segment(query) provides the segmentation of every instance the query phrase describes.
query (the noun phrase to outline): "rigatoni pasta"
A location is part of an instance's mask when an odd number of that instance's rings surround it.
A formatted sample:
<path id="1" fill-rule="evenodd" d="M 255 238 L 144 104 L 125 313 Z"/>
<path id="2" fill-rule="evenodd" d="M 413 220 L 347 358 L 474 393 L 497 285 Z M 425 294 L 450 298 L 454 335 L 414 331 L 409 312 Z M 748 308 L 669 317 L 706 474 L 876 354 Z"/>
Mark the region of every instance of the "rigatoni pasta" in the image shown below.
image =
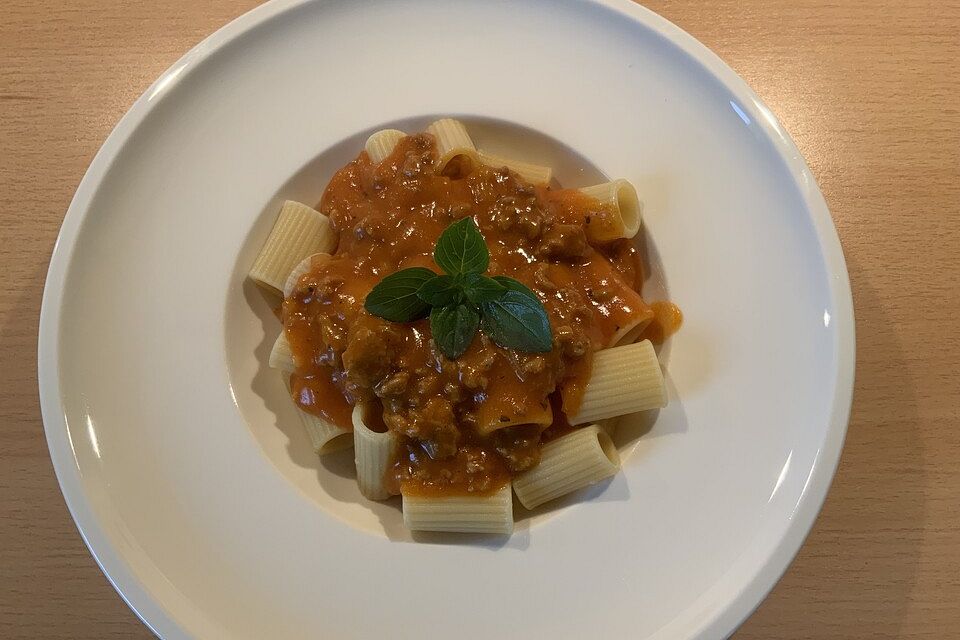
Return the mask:
<path id="1" fill-rule="evenodd" d="M 479 159 L 481 163 L 494 168 L 506 168 L 520 176 L 523 179 L 535 185 L 547 185 L 551 182 L 553 174 L 553 167 L 538 165 L 520 161 L 516 159 L 499 156 L 482 151 L 479 151 Z"/>
<path id="2" fill-rule="evenodd" d="M 298 409 L 298 413 L 308 435 L 314 452 L 321 456 L 352 447 L 351 432 L 318 417 Z"/>
<path id="3" fill-rule="evenodd" d="M 620 467 L 619 455 L 608 433 L 596 424 L 572 431 L 542 446 L 540 463 L 536 467 L 517 476 L 513 482 L 513 488 L 518 498 L 525 508 L 532 509 L 544 503 L 600 481 L 614 475 Z"/>
<path id="4" fill-rule="evenodd" d="M 582 396 L 577 412 L 567 417 L 572 425 L 578 425 L 666 406 L 667 398 L 663 376 L 657 356 L 652 344 L 648 339 L 638 343 L 608 349 L 595 353 L 592 374 Z"/>
<path id="5" fill-rule="evenodd" d="M 514 524 L 511 486 L 508 484 L 489 495 L 462 495 L 434 496 L 403 493 L 402 509 L 405 526 L 412 531 L 506 534 L 512 533 Z"/>
<path id="6" fill-rule="evenodd" d="M 614 215 L 610 225 L 589 225 L 586 230 L 591 240 L 601 242 L 634 237 L 640 229 L 642 216 L 642 205 L 632 184 L 625 180 L 619 179 L 613 181 L 582 188 L 578 190 L 583 194 L 598 201 Z"/>
<path id="7" fill-rule="evenodd" d="M 644 275 L 636 248 L 627 240 L 639 231 L 641 204 L 633 187 L 625 179 L 578 189 L 553 188 L 553 169 L 479 151 L 463 122 L 447 118 L 431 123 L 423 135 L 386 128 L 369 136 L 363 153 L 333 176 L 317 209 L 287 201 L 249 275 L 260 284 L 282 292 L 281 331 L 270 352 L 269 365 L 282 373 L 314 451 L 320 456 L 352 446 L 359 494 L 372 501 L 401 496 L 404 524 L 413 531 L 507 534 L 513 530 L 513 494 L 529 510 L 614 475 L 620 458 L 610 437 L 619 416 L 664 406 L 667 400 L 663 374 L 650 337 L 659 342 L 678 326 L 680 313 L 667 303 L 647 304 L 639 293 Z"/>
<path id="8" fill-rule="evenodd" d="M 378 131 L 370 136 L 365 145 L 365 150 L 373 164 L 378 164 L 388 157 L 393 151 L 398 143 L 405 135 L 403 132 L 395 129 L 388 129 Z"/>
<path id="9" fill-rule="evenodd" d="M 281 332 L 275 341 L 270 353 L 268 363 L 270 367 L 288 373 L 295 371 L 296 367 L 293 354 L 285 332 Z"/>
<path id="10" fill-rule="evenodd" d="M 316 253 L 305 258 L 295 266 L 287 277 L 283 289 L 284 299 L 291 294 L 301 278 L 312 270 L 317 268 L 324 262 L 330 259 L 329 254 L 323 253 Z"/>
<path id="11" fill-rule="evenodd" d="M 297 413 L 310 441 L 314 453 L 321 456 L 348 448 L 353 444 L 351 431 L 322 418 L 306 412 L 297 407 Z M 288 392 L 291 387 L 288 376 L 284 376 Z"/>
<path id="12" fill-rule="evenodd" d="M 427 127 L 427 132 L 433 135 L 436 139 L 437 158 L 435 169 L 437 173 L 444 173 L 449 167 L 451 162 L 457 159 L 466 159 L 468 165 L 479 160 L 479 155 L 470 136 L 461 122 L 453 119 L 445 118 L 434 122 Z"/>
<path id="13" fill-rule="evenodd" d="M 652 319 L 652 315 L 640 314 L 636 314 L 630 318 L 630 320 L 619 328 L 610 339 L 606 347 L 608 348 L 629 345 L 635 343 L 645 330 Z"/>
<path id="14" fill-rule="evenodd" d="M 391 496 L 386 481 L 386 476 L 397 447 L 397 435 L 384 428 L 373 429 L 373 414 L 378 409 L 373 402 L 361 402 L 355 405 L 352 415 L 355 462 L 358 486 L 364 497 L 373 500 L 385 500 Z"/>
<path id="15" fill-rule="evenodd" d="M 306 257 L 315 253 L 332 251 L 336 244 L 336 239 L 328 218 L 315 210 L 300 203 L 287 200 L 283 205 L 277 220 L 249 273 L 250 277 L 260 284 L 278 291 L 282 291 L 287 278 L 294 267 Z"/>

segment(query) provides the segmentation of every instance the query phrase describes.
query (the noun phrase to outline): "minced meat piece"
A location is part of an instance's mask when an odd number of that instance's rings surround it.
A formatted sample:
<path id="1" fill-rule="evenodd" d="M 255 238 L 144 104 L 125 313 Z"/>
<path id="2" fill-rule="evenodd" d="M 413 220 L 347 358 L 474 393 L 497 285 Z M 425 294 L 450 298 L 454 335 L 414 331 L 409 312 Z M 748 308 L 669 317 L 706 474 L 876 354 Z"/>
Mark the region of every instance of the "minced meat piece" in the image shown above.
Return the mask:
<path id="1" fill-rule="evenodd" d="M 347 348 L 343 354 L 343 362 L 349 384 L 364 389 L 371 389 L 392 372 L 394 360 L 403 343 L 403 336 L 398 326 L 384 320 L 362 313 L 355 324 L 350 328 Z"/>
<path id="2" fill-rule="evenodd" d="M 544 233 L 538 249 L 538 255 L 553 260 L 569 260 L 581 258 L 587 255 L 590 249 L 584 230 L 581 226 L 569 224 L 558 224 L 553 226 Z"/>

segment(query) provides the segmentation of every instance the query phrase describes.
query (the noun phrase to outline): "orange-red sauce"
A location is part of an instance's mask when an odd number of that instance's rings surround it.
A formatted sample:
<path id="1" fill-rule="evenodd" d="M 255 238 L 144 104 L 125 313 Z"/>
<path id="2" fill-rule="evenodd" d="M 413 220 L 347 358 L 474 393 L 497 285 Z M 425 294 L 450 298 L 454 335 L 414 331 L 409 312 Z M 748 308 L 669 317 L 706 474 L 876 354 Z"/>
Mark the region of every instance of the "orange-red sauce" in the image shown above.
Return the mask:
<path id="1" fill-rule="evenodd" d="M 436 149 L 432 136 L 421 134 L 404 138 L 389 158 L 375 166 L 364 152 L 332 177 L 319 207 L 330 218 L 340 240 L 330 260 L 314 265 L 283 304 L 283 322 L 298 368 L 292 379 L 292 397 L 302 409 L 349 428 L 351 406 L 361 399 L 377 397 L 383 408 L 383 424 L 402 438 L 388 481 L 394 491 L 436 494 L 487 493 L 500 488 L 511 476 L 538 464 L 541 440 L 569 428 L 562 413 L 575 411 L 589 377 L 593 351 L 612 345 L 619 333 L 661 317 L 637 293 L 644 277 L 636 249 L 626 239 L 604 244 L 590 242 L 589 225 L 613 225 L 613 212 L 577 191 L 534 187 L 507 170 L 461 164 L 457 176 L 437 175 L 434 168 Z M 529 354 L 502 349 L 479 332 L 464 355 L 452 362 L 433 347 L 428 319 L 400 325 L 372 316 L 362 308 L 367 293 L 382 278 L 403 268 L 421 266 L 440 271 L 431 258 L 437 238 L 450 224 L 471 214 L 485 238 L 491 257 L 488 274 L 512 276 L 535 291 L 547 310 L 555 340 L 551 353 Z"/>
<path id="2" fill-rule="evenodd" d="M 662 343 L 666 339 L 678 331 L 682 324 L 683 318 L 681 310 L 673 302 L 663 301 L 655 301 L 650 306 L 654 316 L 640 335 L 639 340 L 647 339 L 656 344 Z"/>

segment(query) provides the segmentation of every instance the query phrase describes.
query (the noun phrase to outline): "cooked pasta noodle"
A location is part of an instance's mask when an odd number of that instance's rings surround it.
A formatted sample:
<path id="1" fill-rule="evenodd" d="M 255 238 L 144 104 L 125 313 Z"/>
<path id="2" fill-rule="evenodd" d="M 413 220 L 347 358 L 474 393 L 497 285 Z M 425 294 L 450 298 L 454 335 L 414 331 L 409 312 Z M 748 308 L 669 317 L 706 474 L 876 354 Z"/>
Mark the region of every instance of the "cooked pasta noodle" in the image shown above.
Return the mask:
<path id="1" fill-rule="evenodd" d="M 641 226 L 642 212 L 642 205 L 632 184 L 623 178 L 613 181 L 579 189 L 581 193 L 596 199 L 605 207 L 615 214 L 613 225 L 591 225 L 587 227 L 587 233 L 591 240 L 600 242 L 614 240 L 620 238 L 632 238 L 637 234 Z"/>
<path id="2" fill-rule="evenodd" d="M 283 289 L 283 293 L 285 298 L 290 295 L 302 276 L 314 269 L 318 267 L 324 262 L 330 259 L 329 254 L 323 253 L 317 253 L 305 258 L 295 266 L 286 279 Z"/>
<path id="3" fill-rule="evenodd" d="M 369 419 L 368 414 L 380 408 L 371 403 L 360 402 L 355 406 L 352 414 L 355 461 L 358 485 L 361 492 L 366 498 L 373 500 L 384 500 L 391 496 L 385 482 L 385 475 L 389 467 L 396 448 L 397 438 L 395 433 L 388 431 L 378 431 L 370 428 L 367 423 Z"/>
<path id="4" fill-rule="evenodd" d="M 283 290 L 285 283 L 292 269 L 306 257 L 314 253 L 331 251 L 335 248 L 337 239 L 335 231 L 331 228 L 329 219 L 315 210 L 303 204 L 287 200 L 283 205 L 277 220 L 249 273 L 250 277 L 255 281 L 278 292 Z"/>
<path id="5" fill-rule="evenodd" d="M 271 368 L 278 369 L 286 373 L 294 372 L 296 368 L 293 354 L 285 332 L 281 331 L 271 350 L 268 363 Z"/>
<path id="6" fill-rule="evenodd" d="M 552 167 L 523 162 L 515 159 L 495 155 L 480 151 L 479 154 L 479 160 L 484 164 L 496 168 L 500 168 L 505 167 L 530 183 L 538 185 L 546 185 L 550 183 L 552 179 L 553 171 Z"/>
<path id="7" fill-rule="evenodd" d="M 617 417 L 610 418 L 603 420 L 599 420 L 596 424 L 602 428 L 607 434 L 613 437 L 615 433 L 620 420 L 621 416 L 615 416 Z"/>
<path id="8" fill-rule="evenodd" d="M 399 141 L 406 135 L 404 132 L 394 129 L 387 129 L 378 131 L 371 135 L 368 139 L 365 145 L 365 150 L 373 163 L 378 164 L 391 154 Z"/>
<path id="9" fill-rule="evenodd" d="M 348 448 L 353 444 L 350 430 L 344 429 L 322 418 L 306 412 L 297 407 L 296 411 L 307 434 L 314 452 L 318 455 L 324 455 Z M 289 375 L 283 374 L 284 380 L 289 393 L 290 389 Z"/>
<path id="10" fill-rule="evenodd" d="M 403 516 L 406 527 L 414 531 L 428 531 L 451 532 L 507 534 L 513 531 L 512 495 L 511 486 L 508 484 L 491 495 L 466 496 L 428 496 L 403 493 Z"/>
<path id="11" fill-rule="evenodd" d="M 513 482 L 513 489 L 524 507 L 532 509 L 546 502 L 614 475 L 620 467 L 619 455 L 609 436 L 599 425 L 594 424 L 573 431 L 543 446 L 539 465 L 515 478 Z"/>
<path id="12" fill-rule="evenodd" d="M 652 314 L 648 311 L 645 313 L 639 313 L 615 333 L 608 343 L 608 348 L 633 344 L 652 320 Z"/>
<path id="13" fill-rule="evenodd" d="M 447 118 L 436 121 L 427 127 L 426 131 L 436 137 L 437 151 L 437 162 L 435 166 L 436 173 L 444 173 L 453 160 L 466 158 L 469 165 L 479 160 L 479 156 L 472 140 L 462 123 L 456 120 Z"/>
<path id="14" fill-rule="evenodd" d="M 667 398 L 663 376 L 655 350 L 648 339 L 638 343 L 603 350 L 594 354 L 591 377 L 584 391 L 577 413 L 567 417 L 572 425 L 591 423 L 609 418 L 665 406 Z"/>

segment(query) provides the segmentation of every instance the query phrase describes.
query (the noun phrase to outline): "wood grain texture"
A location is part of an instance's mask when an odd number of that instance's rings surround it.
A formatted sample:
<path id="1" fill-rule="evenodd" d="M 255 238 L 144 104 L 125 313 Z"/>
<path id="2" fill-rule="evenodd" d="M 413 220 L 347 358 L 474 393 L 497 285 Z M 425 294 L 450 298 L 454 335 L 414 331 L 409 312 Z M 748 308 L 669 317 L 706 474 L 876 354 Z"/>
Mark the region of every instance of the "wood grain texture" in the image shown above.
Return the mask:
<path id="1" fill-rule="evenodd" d="M 960 352 L 960 2 L 779 0 L 652 0 L 646 5 L 678 24 L 713 49 L 752 85 L 790 132 L 820 183 L 843 242 L 854 290 L 858 337 L 857 380 L 852 420 L 839 472 L 817 524 L 787 575 L 735 637 L 741 640 L 936 638 L 960 637 L 960 387 L 956 373 Z M 46 450 L 38 406 L 35 359 L 39 302 L 47 263 L 63 215 L 84 170 L 114 124 L 155 77 L 200 39 L 257 3 L 252 0 L 74 0 L 6 0 L 0 18 L 0 386 L 0 638 L 82 639 L 151 638 L 109 585 L 85 549 L 61 498 Z"/>

